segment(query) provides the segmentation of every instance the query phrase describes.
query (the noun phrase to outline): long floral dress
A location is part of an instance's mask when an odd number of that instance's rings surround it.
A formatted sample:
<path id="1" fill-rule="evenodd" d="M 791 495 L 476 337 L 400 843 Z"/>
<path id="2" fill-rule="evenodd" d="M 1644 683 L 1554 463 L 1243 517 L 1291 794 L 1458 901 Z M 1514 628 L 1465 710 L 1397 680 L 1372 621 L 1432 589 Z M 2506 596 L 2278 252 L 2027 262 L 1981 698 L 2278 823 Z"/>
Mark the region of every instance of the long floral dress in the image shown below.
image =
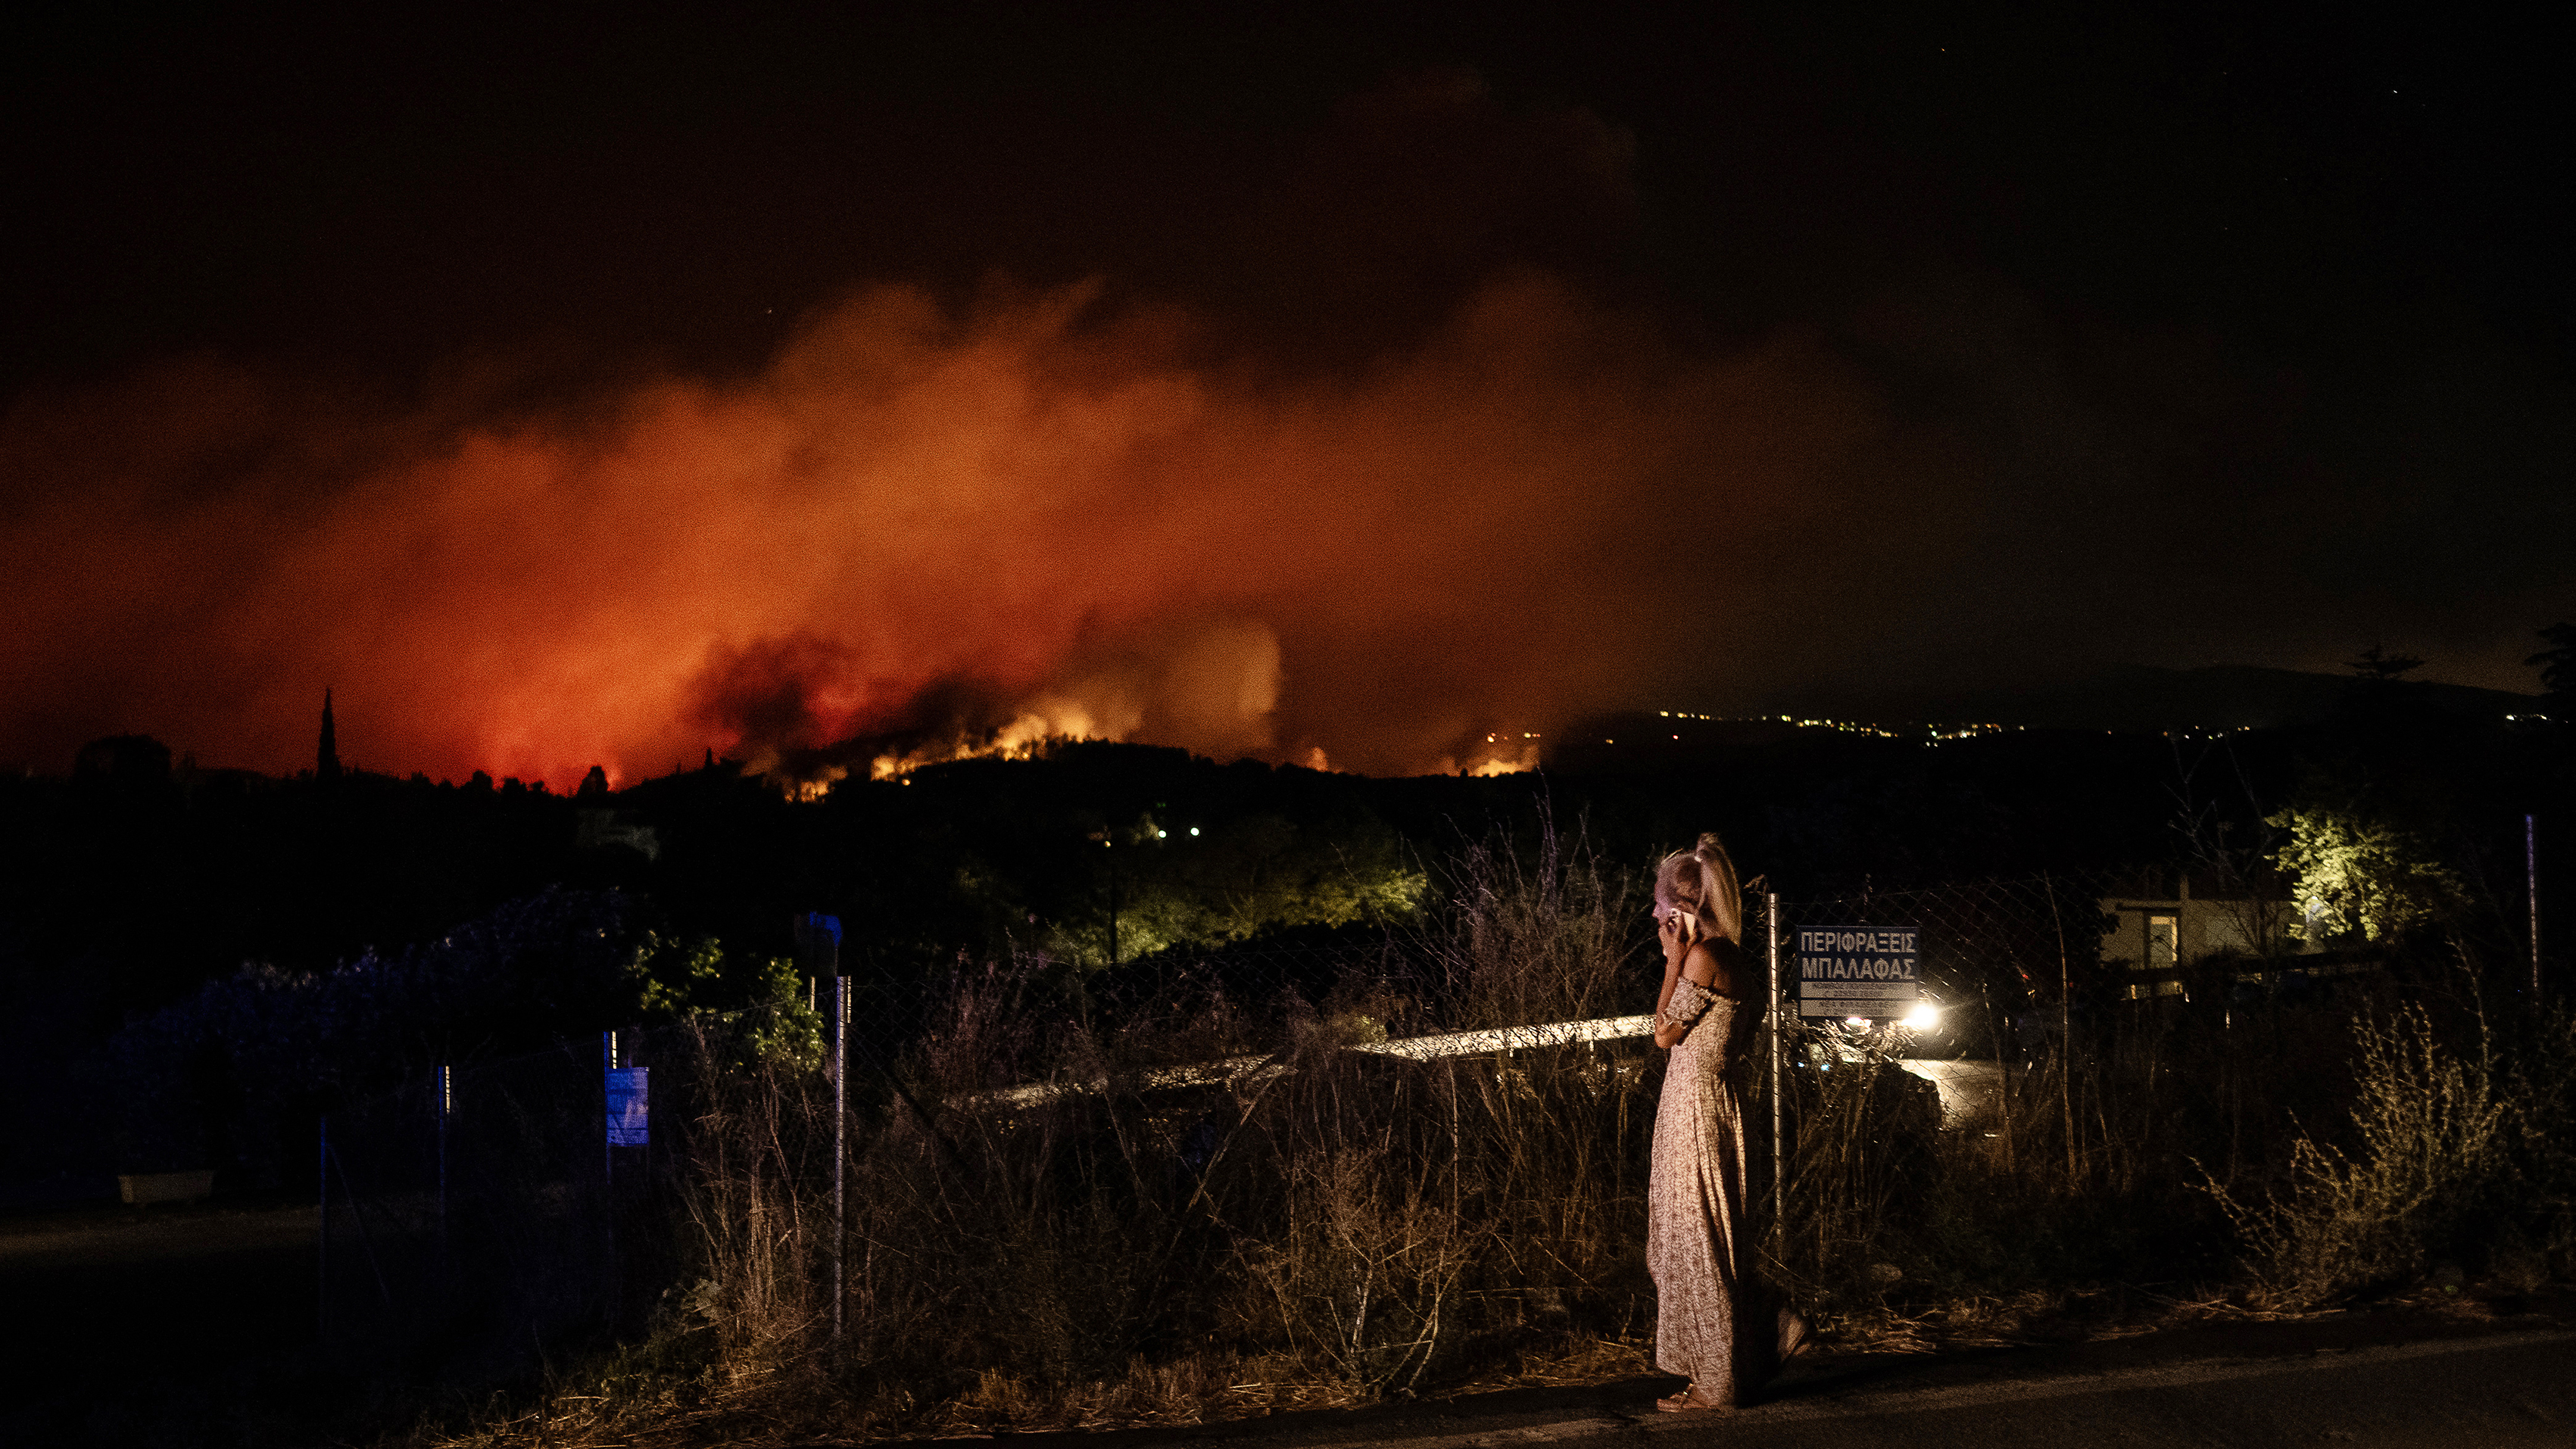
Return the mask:
<path id="1" fill-rule="evenodd" d="M 1697 1019 L 1670 1052 L 1655 1123 L 1649 1181 L 1647 1263 L 1657 1291 L 1656 1362 L 1665 1372 L 1689 1376 L 1704 1403 L 1733 1407 L 1767 1380 L 1773 1367 L 1773 1334 L 1756 1330 L 1752 1308 L 1758 1293 L 1744 1269 L 1751 1249 L 1745 1215 L 1747 1149 L 1740 1091 L 1730 1071 L 1756 1015 L 1734 999 L 1711 992 L 1684 977 L 1676 982 L 1664 1014 L 1673 1021 Z"/>

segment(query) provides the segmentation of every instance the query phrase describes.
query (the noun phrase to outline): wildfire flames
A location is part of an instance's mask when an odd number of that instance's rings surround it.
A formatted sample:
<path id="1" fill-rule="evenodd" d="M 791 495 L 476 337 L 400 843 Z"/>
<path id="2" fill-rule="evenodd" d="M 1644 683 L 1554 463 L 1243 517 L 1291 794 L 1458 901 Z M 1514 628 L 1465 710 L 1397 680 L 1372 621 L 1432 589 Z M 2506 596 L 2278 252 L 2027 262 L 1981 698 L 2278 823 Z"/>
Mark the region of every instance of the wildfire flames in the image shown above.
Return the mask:
<path id="1" fill-rule="evenodd" d="M 758 376 L 734 382 L 663 378 L 577 409 L 455 424 L 452 405 L 360 410 L 206 363 L 108 389 L 21 399 L 0 427 L 8 631 L 0 646 L 0 759 L 58 766 L 84 737 L 148 730 L 208 761 L 285 770 L 307 761 L 322 688 L 336 688 L 343 752 L 362 767 L 460 777 L 477 769 L 569 786 L 594 762 L 630 781 L 717 750 L 811 781 L 1078 735 L 1379 772 L 1522 767 L 1549 725 L 1575 710 L 1652 692 L 1659 657 L 1707 635 L 1729 585 L 1685 545 L 1797 488 L 1794 465 L 1832 423 L 1794 349 L 1713 362 L 1684 356 L 1629 319 L 1529 275 L 1492 284 L 1420 344 L 1353 375 L 1283 379 L 1244 361 L 1211 360 L 1186 316 L 1111 315 L 1083 288 L 953 314 L 902 288 L 870 289 L 819 316 Z"/>

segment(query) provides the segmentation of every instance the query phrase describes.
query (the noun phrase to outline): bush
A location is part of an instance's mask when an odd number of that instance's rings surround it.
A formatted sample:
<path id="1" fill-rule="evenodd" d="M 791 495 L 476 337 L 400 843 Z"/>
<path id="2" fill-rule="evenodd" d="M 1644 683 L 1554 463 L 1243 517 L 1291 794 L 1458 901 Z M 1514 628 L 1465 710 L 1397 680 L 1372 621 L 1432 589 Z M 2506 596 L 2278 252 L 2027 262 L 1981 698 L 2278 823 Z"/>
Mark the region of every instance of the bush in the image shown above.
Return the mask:
<path id="1" fill-rule="evenodd" d="M 2351 1153 L 2303 1132 L 2290 1141 L 2287 1183 L 2258 1204 L 2241 1202 L 2219 1183 L 2209 1186 L 2245 1240 L 2256 1300 L 2266 1307 L 2301 1309 L 2421 1272 L 2434 1252 L 2457 1252 L 2465 1225 L 2487 1218 L 2508 1175 L 2508 1150 L 2519 1113 L 2497 1083 L 2493 1060 L 2463 1060 L 2440 1041 L 2425 1010 L 2411 1005 L 2389 1021 L 2360 1017 L 2353 1026 L 2358 1065 L 2352 1120 L 2359 1147 Z"/>
<path id="2" fill-rule="evenodd" d="M 442 1064 L 460 1065 L 596 1032 L 602 1023 L 638 1024 L 795 994 L 798 979 L 787 961 L 730 955 L 711 939 L 675 940 L 645 927 L 641 903 L 616 891 L 550 890 L 510 903 L 396 955 L 365 954 L 327 973 L 293 973 L 256 963 L 124 1028 L 108 1045 L 108 1075 L 125 1110 L 122 1171 L 217 1164 L 274 1184 L 304 1160 L 314 1112 L 390 1088 Z M 819 1021 L 799 1003 L 767 1020 L 779 1046 L 817 1060 Z"/>
<path id="3" fill-rule="evenodd" d="M 699 1438 L 771 1442 L 812 1436 L 1085 1425 L 1111 1414 L 1168 1421 L 1421 1390 L 1540 1361 L 1642 1370 L 1655 1307 L 1643 1260 L 1646 1173 L 1663 1059 L 1636 1039 L 1422 1059 L 1369 1050 L 1396 1036 L 1614 1014 L 1649 1002 L 1655 974 L 1628 875 L 1549 834 L 1531 857 L 1492 841 L 1464 851 L 1414 934 L 1349 958 L 1338 984 L 1250 993 L 1208 959 L 1131 964 L 1120 982 L 1032 954 L 957 972 L 882 1066 L 853 1055 L 846 1237 L 831 1236 L 831 1101 L 811 1055 L 738 1050 L 706 1035 L 676 1152 L 689 1203 L 687 1263 L 651 1351 L 672 1368 L 605 1399 L 557 1399 L 602 1439 L 684 1419 Z M 1800 1028 L 1784 1110 L 1785 1218 L 1768 1220 L 1772 1184 L 1755 1182 L 1755 1221 L 1770 1274 L 1831 1338 L 1890 1348 L 2014 1341 L 2077 1303 L 2180 1296 L 2233 1273 L 2231 1224 L 2262 1306 L 2306 1305 L 2408 1272 L 2478 1240 L 2500 1245 L 2490 1265 L 2537 1282 L 2576 1245 L 2576 1040 L 2565 1017 L 2462 1056 L 2428 1009 L 2378 1005 L 2395 978 L 2364 974 L 2254 996 L 2218 975 L 2199 993 L 2064 1012 L 1973 1118 L 1943 1122 L 1929 1085 L 1897 1065 L 1902 1036 Z M 2331 1142 L 2279 1127 L 2350 1116 L 2352 1133 Z M 2357 992 L 2329 1008 L 2302 993 Z"/>

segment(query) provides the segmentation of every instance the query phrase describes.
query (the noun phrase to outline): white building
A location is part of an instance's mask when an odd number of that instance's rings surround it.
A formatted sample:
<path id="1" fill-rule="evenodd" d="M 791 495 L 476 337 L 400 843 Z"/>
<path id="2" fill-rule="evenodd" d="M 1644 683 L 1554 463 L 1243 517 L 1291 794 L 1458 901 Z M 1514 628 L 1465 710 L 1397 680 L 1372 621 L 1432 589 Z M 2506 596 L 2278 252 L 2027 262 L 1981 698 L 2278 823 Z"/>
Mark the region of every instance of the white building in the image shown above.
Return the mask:
<path id="1" fill-rule="evenodd" d="M 2297 919 L 2295 905 L 2285 899 L 2193 897 L 2187 875 L 2177 882 L 2178 895 L 2170 900 L 2130 896 L 2100 898 L 2101 911 L 2114 921 L 2102 942 L 2102 962 L 2132 980 L 2121 989 L 2123 1000 L 2184 994 L 2179 969 L 2211 956 L 2226 955 L 2249 958 L 2290 953 L 2311 954 L 2318 947 L 2293 935 L 2290 928 Z M 2247 971 L 2241 979 L 2259 980 L 2260 971 Z"/>

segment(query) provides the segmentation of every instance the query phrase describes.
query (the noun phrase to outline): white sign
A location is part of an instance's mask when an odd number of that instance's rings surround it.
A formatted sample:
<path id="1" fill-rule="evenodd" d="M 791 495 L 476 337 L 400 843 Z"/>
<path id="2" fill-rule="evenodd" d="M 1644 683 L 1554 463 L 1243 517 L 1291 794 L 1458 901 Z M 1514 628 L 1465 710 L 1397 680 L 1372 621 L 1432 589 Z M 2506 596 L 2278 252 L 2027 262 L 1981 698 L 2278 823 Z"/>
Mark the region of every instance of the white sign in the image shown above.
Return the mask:
<path id="1" fill-rule="evenodd" d="M 1802 927 L 1793 931 L 1800 1015 L 1807 1017 L 1903 1017 L 1921 998 L 1918 959 L 1919 928 L 1912 926 L 1877 926 L 1869 927 Z"/>

